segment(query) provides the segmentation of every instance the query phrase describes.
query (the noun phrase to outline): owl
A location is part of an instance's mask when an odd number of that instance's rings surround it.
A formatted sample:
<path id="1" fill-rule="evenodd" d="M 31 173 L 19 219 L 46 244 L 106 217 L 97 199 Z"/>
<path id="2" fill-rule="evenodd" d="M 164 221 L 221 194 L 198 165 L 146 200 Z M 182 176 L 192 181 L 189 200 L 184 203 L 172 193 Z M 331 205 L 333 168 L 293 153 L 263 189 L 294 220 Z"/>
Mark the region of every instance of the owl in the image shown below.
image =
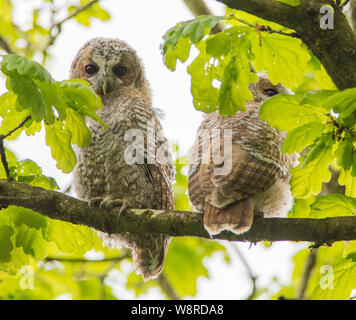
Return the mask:
<path id="1" fill-rule="evenodd" d="M 87 148 L 76 148 L 77 160 L 73 181 L 76 194 L 80 199 L 88 201 L 90 206 L 99 206 L 103 208 L 121 207 L 161 209 L 174 210 L 172 183 L 174 176 L 174 167 L 169 152 L 168 143 L 163 134 L 163 130 L 156 111 L 151 104 L 151 95 L 148 82 L 145 76 L 143 65 L 135 50 L 125 42 L 117 39 L 94 38 L 83 45 L 72 62 L 70 78 L 86 80 L 103 101 L 103 107 L 96 112 L 108 126 L 107 130 L 97 122 L 87 117 L 86 123 L 92 134 L 92 142 Z M 132 249 L 133 262 L 136 273 L 141 274 L 145 281 L 157 277 L 162 270 L 170 237 L 162 234 L 150 235 L 138 235 L 130 233 L 123 233 L 110 235 L 98 232 L 106 244 L 120 243 Z"/>
<path id="2" fill-rule="evenodd" d="M 204 226 L 211 236 L 217 234 L 224 230 L 229 230 L 238 235 L 249 230 L 253 222 L 254 212 L 261 212 L 266 216 L 283 216 L 290 210 L 293 204 L 293 199 L 289 186 L 290 175 L 288 170 L 297 164 L 297 154 L 290 156 L 281 152 L 281 144 L 286 134 L 273 128 L 267 123 L 261 121 L 258 115 L 259 108 L 263 101 L 279 93 L 288 93 L 281 84 L 273 85 L 266 76 L 261 75 L 257 83 L 249 84 L 249 89 L 253 94 L 254 100 L 246 103 L 246 112 L 237 112 L 234 116 L 224 117 L 215 112 L 207 115 L 200 126 L 194 143 L 189 153 L 188 189 L 190 200 L 194 209 L 200 211 L 204 211 Z"/>

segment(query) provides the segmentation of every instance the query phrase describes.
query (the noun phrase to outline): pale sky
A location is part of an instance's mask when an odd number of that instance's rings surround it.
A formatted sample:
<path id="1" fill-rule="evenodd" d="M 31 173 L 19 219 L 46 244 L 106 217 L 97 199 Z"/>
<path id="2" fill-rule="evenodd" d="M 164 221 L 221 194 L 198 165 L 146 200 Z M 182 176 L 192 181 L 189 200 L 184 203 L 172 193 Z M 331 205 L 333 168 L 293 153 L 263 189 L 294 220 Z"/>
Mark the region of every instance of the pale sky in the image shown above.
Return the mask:
<path id="1" fill-rule="evenodd" d="M 51 50 L 52 58 L 46 66 L 56 81 L 68 79 L 71 62 L 79 48 L 88 40 L 94 37 L 106 37 L 117 38 L 127 41 L 137 52 L 144 62 L 147 77 L 150 83 L 153 94 L 153 105 L 163 110 L 166 115 L 162 123 L 166 134 L 169 140 L 178 144 L 182 155 L 186 154 L 193 141 L 197 129 L 202 119 L 202 114 L 194 109 L 190 92 L 190 76 L 186 73 L 187 64 L 178 63 L 176 72 L 172 72 L 164 66 L 159 47 L 162 41 L 162 37 L 167 30 L 178 22 L 192 19 L 192 15 L 181 0 L 154 0 L 150 1 L 140 0 L 123 1 L 109 0 L 101 0 L 102 7 L 107 8 L 111 15 L 111 20 L 107 22 L 94 20 L 90 28 L 83 27 L 74 22 L 69 21 L 63 26 L 63 30 L 55 45 Z M 231 265 L 226 265 L 220 254 L 215 254 L 213 258 L 204 260 L 209 269 L 211 279 L 202 278 L 198 280 L 198 293 L 195 299 L 242 299 L 250 293 L 251 287 L 247 272 L 234 252 L 230 249 L 232 260 Z M 262 244 L 249 248 L 249 244 L 239 244 L 240 247 L 251 267 L 258 277 L 258 284 L 270 286 L 272 276 L 278 276 L 280 280 L 285 282 L 289 280 L 292 266 L 291 257 L 297 250 L 295 245 L 285 243 L 274 243 L 271 248 L 265 249 Z M 17 140 L 6 144 L 10 149 L 15 152 L 19 159 L 30 158 L 40 165 L 46 175 L 54 177 L 62 190 L 66 188 L 71 181 L 71 175 L 60 173 L 50 155 L 50 149 L 44 145 L 44 135 L 41 133 L 34 137 L 28 137 L 23 135 Z M 28 7 L 36 6 L 37 0 L 28 1 L 16 0 L 19 4 L 16 17 L 22 22 L 28 20 Z M 225 7 L 213 0 L 206 1 L 216 15 L 222 15 Z M 141 298 L 159 299 L 163 297 L 155 288 Z M 130 299 L 134 297 L 132 293 L 126 293 L 119 285 L 117 291 L 120 295 Z M 298 248 L 305 247 L 305 244 L 299 244 Z M 1 87 L 5 88 L 2 82 Z"/>

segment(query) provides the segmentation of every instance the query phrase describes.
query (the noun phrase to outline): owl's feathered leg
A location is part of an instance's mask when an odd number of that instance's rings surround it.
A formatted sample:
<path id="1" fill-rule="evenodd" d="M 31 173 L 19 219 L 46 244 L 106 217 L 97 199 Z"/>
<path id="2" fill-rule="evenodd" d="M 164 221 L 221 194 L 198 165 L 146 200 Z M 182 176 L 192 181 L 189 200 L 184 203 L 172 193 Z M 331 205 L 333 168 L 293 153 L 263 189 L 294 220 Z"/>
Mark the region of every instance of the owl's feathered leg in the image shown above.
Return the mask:
<path id="1" fill-rule="evenodd" d="M 105 245 L 120 247 L 122 243 L 124 245 L 132 250 L 133 264 L 136 274 L 141 274 L 144 281 L 156 278 L 162 271 L 168 246 L 171 237 L 162 234 L 154 235 L 137 235 L 128 233 L 118 234 L 110 234 L 99 232 L 98 234 Z M 131 206 L 130 201 L 124 198 L 116 198 L 114 194 L 113 194 L 102 197 L 97 197 L 90 199 L 89 204 L 92 205 L 100 206 L 100 208 L 108 208 L 121 207 L 117 219 L 118 220 L 122 211 Z"/>
<path id="2" fill-rule="evenodd" d="M 222 209 L 213 206 L 209 203 L 207 201 L 205 205 L 204 216 L 204 228 L 208 231 L 210 235 L 215 235 L 219 233 L 224 230 L 228 230 L 236 234 L 240 234 L 245 232 L 249 230 L 253 222 L 254 212 L 254 198 L 249 198 L 247 199 L 239 200 Z"/>
<path id="3" fill-rule="evenodd" d="M 163 268 L 168 245 L 171 239 L 172 238 L 166 235 L 158 234 L 160 235 L 141 235 L 137 236 L 131 248 L 132 248 L 133 264 L 136 274 L 141 274 L 144 282 L 158 277 L 161 272 Z"/>
<path id="4" fill-rule="evenodd" d="M 158 277 L 163 268 L 167 250 L 171 237 L 163 234 L 153 235 L 138 235 L 129 233 L 117 234 L 109 234 L 101 232 L 97 232 L 104 244 L 112 247 L 116 247 L 120 248 L 121 244 L 132 250 L 133 267 L 137 275 L 142 275 L 144 282 Z"/>

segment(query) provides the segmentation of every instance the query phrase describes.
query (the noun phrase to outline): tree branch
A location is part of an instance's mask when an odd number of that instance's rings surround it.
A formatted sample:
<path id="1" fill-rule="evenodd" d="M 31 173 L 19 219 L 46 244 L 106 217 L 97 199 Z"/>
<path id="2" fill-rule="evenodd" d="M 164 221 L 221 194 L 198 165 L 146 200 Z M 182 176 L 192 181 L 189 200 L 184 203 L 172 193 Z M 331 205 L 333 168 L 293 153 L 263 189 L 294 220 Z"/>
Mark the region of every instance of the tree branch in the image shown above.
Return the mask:
<path id="1" fill-rule="evenodd" d="M 337 5 L 332 0 L 300 0 L 300 6 L 291 6 L 275 0 L 216 0 L 227 5 L 232 8 L 244 11 L 270 21 L 283 25 L 296 31 L 301 39 L 321 62 L 334 82 L 340 90 L 353 87 L 356 87 L 356 36 L 349 24 L 345 16 Z M 324 5 L 329 5 L 333 7 L 334 11 L 334 29 L 322 29 L 320 26 L 320 19 L 324 16 L 320 14 L 320 8 Z"/>
<path id="2" fill-rule="evenodd" d="M 47 190 L 14 181 L 0 180 L 0 209 L 12 205 L 20 206 L 31 209 L 50 218 L 88 226 L 104 232 L 111 233 L 130 232 L 136 234 L 153 234 L 161 233 L 173 236 L 193 236 L 211 239 L 203 225 L 203 217 L 202 213 L 183 211 L 155 210 L 147 209 L 135 209 L 127 210 L 121 214 L 118 222 L 118 215 L 119 209 L 105 210 L 91 207 L 85 202 L 59 192 Z M 241 235 L 236 235 L 230 232 L 224 231 L 212 239 L 254 242 L 263 241 L 305 241 L 321 243 L 331 243 L 337 241 L 356 239 L 356 217 L 340 217 L 319 219 L 299 218 L 263 218 L 256 216 L 253 226 L 249 231 Z"/>
<path id="3" fill-rule="evenodd" d="M 67 21 L 73 18 L 79 14 L 95 4 L 96 3 L 100 1 L 101 0 L 92 0 L 86 4 L 80 7 L 79 7 L 70 14 L 61 20 L 52 24 L 49 30 L 50 36 L 50 37 L 44 48 L 42 50 L 44 58 L 43 61 L 44 63 L 47 56 L 47 52 L 50 46 L 51 47 L 52 46 L 60 34 L 62 30 L 62 25 Z"/>

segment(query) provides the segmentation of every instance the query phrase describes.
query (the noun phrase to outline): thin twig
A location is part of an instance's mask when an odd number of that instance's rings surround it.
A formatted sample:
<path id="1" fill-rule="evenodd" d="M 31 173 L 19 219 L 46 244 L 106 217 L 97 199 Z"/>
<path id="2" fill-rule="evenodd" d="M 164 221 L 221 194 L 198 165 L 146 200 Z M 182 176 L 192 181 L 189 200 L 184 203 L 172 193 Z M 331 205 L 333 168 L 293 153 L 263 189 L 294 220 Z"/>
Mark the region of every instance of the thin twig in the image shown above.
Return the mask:
<path id="1" fill-rule="evenodd" d="M 305 292 L 307 288 L 310 277 L 315 266 L 316 262 L 317 249 L 315 250 L 311 250 L 306 260 L 303 273 L 302 276 L 301 284 L 298 291 L 297 298 L 298 299 L 304 299 L 305 295 Z"/>
<path id="2" fill-rule="evenodd" d="M 290 33 L 283 32 L 280 30 L 275 30 L 268 26 L 260 25 L 256 25 L 256 29 L 260 31 L 263 31 L 268 32 L 272 34 L 272 33 L 279 34 L 291 37 L 298 38 L 300 38 L 299 37 L 298 33 L 294 32 Z"/>
<path id="3" fill-rule="evenodd" d="M 43 49 L 43 61 L 44 63 L 47 56 L 47 54 L 48 48 L 53 45 L 57 38 L 61 32 L 62 28 L 62 25 L 67 21 L 71 19 L 95 4 L 96 3 L 100 1 L 101 0 L 92 0 L 85 5 L 81 7 L 79 7 L 66 17 L 61 20 L 57 22 L 52 24 L 52 25 L 49 29 L 50 37 L 47 43 Z"/>
<path id="4" fill-rule="evenodd" d="M 4 135 L 0 135 L 0 150 L 1 160 L 6 174 L 7 180 L 12 180 L 8 166 L 8 161 L 7 163 L 5 148 L 4 144 L 4 140 L 8 137 L 14 132 L 19 129 L 23 127 L 28 120 L 31 119 L 31 116 L 27 116 L 17 127 L 11 130 L 6 134 Z"/>
<path id="5" fill-rule="evenodd" d="M 246 269 L 248 273 L 250 279 L 252 283 L 252 290 L 251 292 L 246 299 L 247 300 L 252 300 L 254 297 L 256 293 L 256 286 L 257 276 L 255 276 L 252 270 L 244 256 L 241 252 L 239 248 L 235 243 L 233 246 L 235 252 L 238 256 L 240 260 Z"/>
<path id="6" fill-rule="evenodd" d="M 180 300 L 180 298 L 171 284 L 169 280 L 164 272 L 162 272 L 156 280 L 162 290 L 167 296 L 169 299 L 174 300 Z"/>
<path id="7" fill-rule="evenodd" d="M 3 140 L 4 139 L 8 137 L 13 133 L 24 126 L 27 121 L 31 119 L 31 116 L 30 115 L 28 116 L 16 127 L 7 133 L 8 134 L 2 135 Z"/>
<path id="8" fill-rule="evenodd" d="M 340 5 L 341 9 L 343 9 L 350 1 L 351 0 L 346 0 L 345 2 Z"/>
<path id="9" fill-rule="evenodd" d="M 6 157 L 4 144 L 4 140 L 3 136 L 0 136 L 0 151 L 1 159 L 5 172 L 7 180 L 12 180 L 12 178 L 9 171 L 8 164 Z"/>
<path id="10" fill-rule="evenodd" d="M 337 129 L 335 133 L 334 131 L 333 138 L 334 139 L 338 139 L 336 140 L 340 141 L 342 137 L 341 136 L 342 132 L 346 132 L 349 133 L 350 137 L 353 139 L 355 139 L 356 138 L 356 134 L 355 133 L 352 129 L 344 126 L 338 122 L 337 122 L 336 118 L 333 117 L 331 113 L 326 113 L 326 117 L 327 115 L 330 119 L 329 124 L 333 124 L 333 126 Z"/>
<path id="11" fill-rule="evenodd" d="M 100 1 L 101 0 L 92 0 L 85 5 L 81 7 L 80 7 L 75 10 L 69 15 L 56 23 L 55 26 L 57 26 L 57 27 L 63 24 L 63 23 L 76 16 L 83 11 L 92 6 L 96 3 Z"/>
<path id="12" fill-rule="evenodd" d="M 243 19 L 237 17 L 232 15 L 228 16 L 228 18 L 229 19 L 230 19 L 238 21 L 246 25 L 259 31 L 267 32 L 270 33 L 274 33 L 283 35 L 296 38 L 300 38 L 299 37 L 298 33 L 295 32 L 289 33 L 284 32 L 280 30 L 278 31 L 273 29 L 269 26 L 254 24 L 252 24 Z"/>
<path id="13" fill-rule="evenodd" d="M 77 258 L 57 257 L 47 257 L 43 260 L 46 262 L 50 262 L 55 261 L 59 262 L 72 263 L 97 263 L 110 262 L 114 262 L 116 263 L 130 257 L 130 253 L 126 253 L 116 257 L 100 259 L 101 260 L 90 260 L 83 258 Z"/>
<path id="14" fill-rule="evenodd" d="M 1 48 L 9 54 L 10 54 L 14 53 L 7 41 L 1 36 L 0 37 L 0 48 Z"/>

